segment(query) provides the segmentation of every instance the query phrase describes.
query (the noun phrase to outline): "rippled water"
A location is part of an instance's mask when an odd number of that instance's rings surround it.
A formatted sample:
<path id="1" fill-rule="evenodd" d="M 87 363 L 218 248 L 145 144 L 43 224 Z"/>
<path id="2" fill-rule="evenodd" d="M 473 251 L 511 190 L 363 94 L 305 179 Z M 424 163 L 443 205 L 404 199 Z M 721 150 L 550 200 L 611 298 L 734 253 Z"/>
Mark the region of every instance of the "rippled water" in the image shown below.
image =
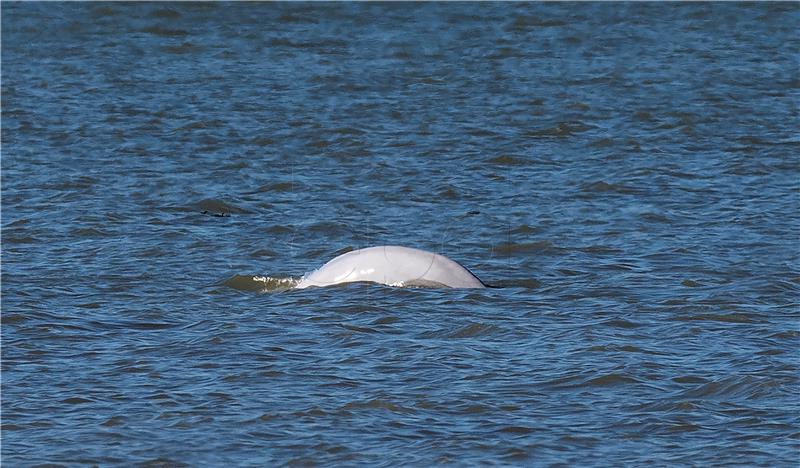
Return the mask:
<path id="1" fill-rule="evenodd" d="M 797 3 L 713 4 L 324 4 L 2 3 L 2 457 L 7 466 L 99 464 L 192 465 L 550 465 L 658 464 L 796 466 L 800 457 L 800 311 L 800 171 L 798 125 L 800 7 Z M 296 291 L 289 288 L 302 275 L 347 250 L 385 243 L 433 250 L 459 261 L 497 289 L 469 290 L 393 288 L 366 284 Z"/>

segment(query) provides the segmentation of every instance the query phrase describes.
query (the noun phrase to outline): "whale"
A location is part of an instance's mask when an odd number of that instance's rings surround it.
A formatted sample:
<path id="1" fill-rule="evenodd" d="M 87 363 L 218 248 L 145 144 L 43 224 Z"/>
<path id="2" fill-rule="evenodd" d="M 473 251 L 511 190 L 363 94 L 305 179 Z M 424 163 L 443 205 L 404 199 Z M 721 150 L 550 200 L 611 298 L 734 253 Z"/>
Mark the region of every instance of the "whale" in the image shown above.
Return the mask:
<path id="1" fill-rule="evenodd" d="M 477 288 L 487 287 L 478 277 L 457 262 L 439 254 L 414 248 L 387 245 L 370 247 L 352 251 L 339 255 L 312 272 L 304 276 L 294 288 L 303 289 L 310 287 L 323 287 L 354 282 L 371 282 L 390 286 L 405 287 Z"/>

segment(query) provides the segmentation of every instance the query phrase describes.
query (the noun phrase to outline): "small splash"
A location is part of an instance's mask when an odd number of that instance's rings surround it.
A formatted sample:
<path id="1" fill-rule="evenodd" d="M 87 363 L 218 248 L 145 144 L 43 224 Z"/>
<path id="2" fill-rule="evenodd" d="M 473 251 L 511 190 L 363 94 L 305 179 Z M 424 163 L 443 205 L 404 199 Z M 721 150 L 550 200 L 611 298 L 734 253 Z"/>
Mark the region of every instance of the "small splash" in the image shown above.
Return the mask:
<path id="1" fill-rule="evenodd" d="M 288 277 L 253 276 L 246 275 L 235 275 L 222 283 L 231 288 L 242 291 L 263 293 L 268 292 L 277 292 L 286 291 L 294 288 L 299 283 L 300 279 Z"/>
<path id="2" fill-rule="evenodd" d="M 414 280 L 402 281 L 390 284 L 388 286 L 394 287 L 407 288 L 430 289 L 451 288 L 447 285 L 434 281 L 422 279 L 416 279 Z"/>

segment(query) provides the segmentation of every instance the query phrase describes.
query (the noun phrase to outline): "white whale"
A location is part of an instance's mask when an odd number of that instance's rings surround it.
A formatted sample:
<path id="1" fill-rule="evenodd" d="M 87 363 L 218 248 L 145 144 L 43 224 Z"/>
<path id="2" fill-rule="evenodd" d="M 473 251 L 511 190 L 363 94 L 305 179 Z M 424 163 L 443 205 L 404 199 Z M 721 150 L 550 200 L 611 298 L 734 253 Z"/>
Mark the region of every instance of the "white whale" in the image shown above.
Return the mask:
<path id="1" fill-rule="evenodd" d="M 303 277 L 295 288 L 320 287 L 352 282 L 371 282 L 394 286 L 416 286 L 462 288 L 485 288 L 484 283 L 467 269 L 451 259 L 435 253 L 412 248 L 397 246 L 376 246 L 349 252 L 338 256 L 311 273 Z"/>

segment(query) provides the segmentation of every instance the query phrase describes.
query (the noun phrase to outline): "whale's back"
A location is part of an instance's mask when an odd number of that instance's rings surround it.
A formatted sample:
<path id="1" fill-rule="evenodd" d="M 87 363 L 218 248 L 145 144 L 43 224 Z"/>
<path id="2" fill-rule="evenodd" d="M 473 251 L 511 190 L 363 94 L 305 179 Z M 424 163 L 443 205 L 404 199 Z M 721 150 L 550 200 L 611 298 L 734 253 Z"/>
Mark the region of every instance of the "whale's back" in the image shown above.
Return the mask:
<path id="1" fill-rule="evenodd" d="M 435 253 L 412 248 L 397 246 L 378 246 L 348 252 L 335 258 L 302 279 L 296 287 L 300 289 L 312 286 L 320 287 L 351 282 L 364 281 L 396 286 L 433 286 L 457 288 L 484 288 L 485 286 L 478 278 L 467 269 L 451 259 Z"/>

